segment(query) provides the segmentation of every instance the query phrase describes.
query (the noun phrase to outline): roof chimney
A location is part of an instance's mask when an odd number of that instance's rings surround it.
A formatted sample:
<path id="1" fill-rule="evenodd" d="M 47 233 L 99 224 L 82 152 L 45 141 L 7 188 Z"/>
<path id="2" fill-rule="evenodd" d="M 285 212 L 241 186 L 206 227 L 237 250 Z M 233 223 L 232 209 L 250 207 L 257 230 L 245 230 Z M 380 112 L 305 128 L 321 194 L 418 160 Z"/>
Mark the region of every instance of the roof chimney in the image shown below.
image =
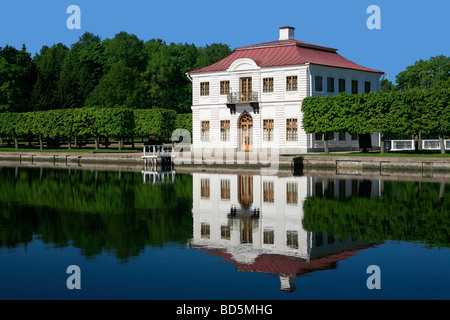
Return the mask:
<path id="1" fill-rule="evenodd" d="M 294 33 L 295 27 L 285 26 L 280 28 L 279 29 L 279 40 L 294 40 Z"/>

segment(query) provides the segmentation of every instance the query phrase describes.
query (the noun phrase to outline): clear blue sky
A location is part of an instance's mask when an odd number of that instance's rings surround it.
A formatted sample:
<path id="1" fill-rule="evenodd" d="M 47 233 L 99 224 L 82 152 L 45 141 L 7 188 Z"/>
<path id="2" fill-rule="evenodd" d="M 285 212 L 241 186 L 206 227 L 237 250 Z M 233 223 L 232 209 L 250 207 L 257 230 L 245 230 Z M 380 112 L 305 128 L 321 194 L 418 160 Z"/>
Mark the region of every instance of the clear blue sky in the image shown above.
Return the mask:
<path id="1" fill-rule="evenodd" d="M 34 55 L 43 46 L 60 42 L 70 46 L 87 30 L 103 38 L 113 38 L 116 33 L 123 31 L 134 34 L 145 41 L 158 37 L 166 42 L 192 43 L 198 46 L 215 43 L 226 43 L 232 48 L 274 40 L 278 40 L 278 28 L 287 25 L 295 27 L 295 39 L 303 41 L 338 48 L 341 55 L 355 62 L 367 67 L 390 72 L 391 80 L 395 80 L 395 75 L 419 59 L 428 59 L 439 54 L 450 55 L 450 0 L 409 1 L 403 0 L 331 0 L 311 1 L 297 0 L 271 1 L 261 0 L 257 1 L 235 0 L 221 1 L 211 0 L 169 1 L 135 0 L 118 1 L 110 0 L 15 0 L 0 2 L 0 46 L 10 45 L 19 48 L 25 43 L 27 50 Z M 66 10 L 69 5 L 78 5 L 81 10 L 81 30 L 69 30 L 66 25 L 68 17 Z M 369 30 L 365 23 L 370 16 L 366 11 L 370 5 L 378 5 L 381 10 L 381 30 Z"/>

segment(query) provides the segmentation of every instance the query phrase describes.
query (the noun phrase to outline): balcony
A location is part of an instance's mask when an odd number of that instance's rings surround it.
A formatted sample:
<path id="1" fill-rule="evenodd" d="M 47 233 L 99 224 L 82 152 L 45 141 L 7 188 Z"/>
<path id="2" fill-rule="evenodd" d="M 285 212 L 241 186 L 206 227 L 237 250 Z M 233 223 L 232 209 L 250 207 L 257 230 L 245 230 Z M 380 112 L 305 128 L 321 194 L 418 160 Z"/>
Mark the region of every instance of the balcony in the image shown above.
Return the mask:
<path id="1" fill-rule="evenodd" d="M 230 110 L 230 114 L 235 114 L 236 110 L 236 104 L 249 104 L 253 108 L 253 112 L 255 113 L 259 113 L 259 96 L 258 92 L 252 91 L 248 91 L 246 92 L 230 92 L 227 96 L 227 106 Z"/>
<path id="2" fill-rule="evenodd" d="M 234 104 L 244 103 L 259 102 L 258 96 L 259 98 L 258 92 L 254 92 L 250 91 L 248 92 L 230 92 L 227 97 L 227 103 Z"/>

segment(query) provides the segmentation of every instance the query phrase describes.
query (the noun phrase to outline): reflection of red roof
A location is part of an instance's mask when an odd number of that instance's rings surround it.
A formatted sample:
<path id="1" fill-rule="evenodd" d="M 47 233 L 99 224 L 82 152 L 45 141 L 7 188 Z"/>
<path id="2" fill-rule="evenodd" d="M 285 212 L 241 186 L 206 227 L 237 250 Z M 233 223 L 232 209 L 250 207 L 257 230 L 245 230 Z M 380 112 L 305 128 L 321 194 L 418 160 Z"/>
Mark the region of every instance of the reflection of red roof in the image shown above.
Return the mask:
<path id="1" fill-rule="evenodd" d="M 196 73 L 222 71 L 226 71 L 235 60 L 243 58 L 248 58 L 253 60 L 260 67 L 270 67 L 294 65 L 302 65 L 308 63 L 320 65 L 364 71 L 378 73 L 384 73 L 384 72 L 363 67 L 347 59 L 336 53 L 337 49 L 315 45 L 295 40 L 278 40 L 259 44 L 237 48 L 236 51 L 229 56 L 211 65 L 198 70 L 191 71 L 188 73 Z"/>
<path id="2" fill-rule="evenodd" d="M 355 255 L 355 253 L 365 249 L 365 248 L 340 252 L 341 253 L 332 254 L 308 261 L 303 259 L 276 254 L 263 254 L 257 257 L 253 263 L 249 264 L 241 263 L 234 261 L 231 254 L 218 249 L 208 249 L 200 248 L 210 254 L 222 257 L 228 262 L 235 264 L 239 270 L 250 272 L 257 272 L 275 274 L 299 275 L 321 270 L 333 269 L 336 268 L 336 263 Z"/>

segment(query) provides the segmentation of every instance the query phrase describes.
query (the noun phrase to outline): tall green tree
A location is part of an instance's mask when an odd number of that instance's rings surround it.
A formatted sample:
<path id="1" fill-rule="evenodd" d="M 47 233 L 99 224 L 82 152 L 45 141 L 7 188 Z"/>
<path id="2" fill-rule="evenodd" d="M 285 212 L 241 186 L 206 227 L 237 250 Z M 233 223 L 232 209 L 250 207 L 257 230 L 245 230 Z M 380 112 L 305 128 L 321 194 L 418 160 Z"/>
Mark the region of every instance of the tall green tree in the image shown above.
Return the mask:
<path id="1" fill-rule="evenodd" d="M 143 83 L 145 87 L 150 105 L 153 108 L 163 107 L 172 109 L 178 112 L 190 112 L 192 84 L 186 76 L 186 72 L 195 69 L 195 65 L 198 53 L 197 48 L 193 45 L 172 43 L 168 45 L 160 39 L 155 40 L 151 40 L 145 43 L 145 48 L 148 58 L 146 69 L 143 75 Z"/>
<path id="2" fill-rule="evenodd" d="M 390 92 L 396 90 L 397 88 L 393 82 L 387 79 L 383 79 L 380 84 L 380 91 L 383 92 Z"/>
<path id="3" fill-rule="evenodd" d="M 118 63 L 119 63 L 138 72 L 139 73 L 145 70 L 147 58 L 144 48 L 144 42 L 135 35 L 127 33 L 123 31 L 115 35 L 115 37 L 111 39 L 105 39 L 102 43 L 105 49 L 104 53 L 105 55 L 107 68 L 111 68 Z"/>
<path id="4" fill-rule="evenodd" d="M 57 109 L 62 106 L 62 94 L 59 89 L 59 81 L 60 75 L 65 58 L 69 50 L 66 46 L 61 43 L 59 43 L 50 47 L 44 46 L 39 53 L 33 58 L 33 62 L 35 63 L 37 71 L 37 79 L 32 94 L 32 102 L 35 110 L 44 110 Z"/>
<path id="5" fill-rule="evenodd" d="M 59 80 L 59 90 L 62 96 L 62 108 L 70 108 L 83 107 L 86 99 L 99 82 L 105 71 L 105 61 L 104 48 L 99 37 L 87 32 L 80 37 L 79 41 L 73 44 L 64 60 Z"/>
<path id="6" fill-rule="evenodd" d="M 36 75 L 34 66 L 32 62 L 31 56 L 26 50 L 24 45 L 20 51 L 10 46 L 5 47 L 0 49 L 0 112 L 19 112 L 30 111 L 31 101 L 31 94 Z"/>
<path id="7" fill-rule="evenodd" d="M 139 108 L 145 108 L 148 104 L 145 98 L 144 89 L 140 80 L 140 76 L 137 71 L 126 66 L 122 63 L 119 62 L 110 68 L 107 74 L 101 79 L 99 83 L 87 98 L 85 104 L 88 107 L 116 107 Z"/>
<path id="8" fill-rule="evenodd" d="M 411 66 L 408 66 L 404 71 L 399 73 L 396 78 L 397 85 L 400 90 L 404 91 L 412 88 L 427 89 L 434 87 L 435 88 L 450 88 L 450 58 L 443 55 L 438 55 L 440 56 L 432 57 L 428 60 L 424 60 L 420 59 Z"/>
<path id="9" fill-rule="evenodd" d="M 215 63 L 223 59 L 233 53 L 233 49 L 232 51 L 228 45 L 220 43 L 213 43 L 213 44 L 198 48 L 198 55 L 195 67 L 197 70 L 204 67 Z"/>

